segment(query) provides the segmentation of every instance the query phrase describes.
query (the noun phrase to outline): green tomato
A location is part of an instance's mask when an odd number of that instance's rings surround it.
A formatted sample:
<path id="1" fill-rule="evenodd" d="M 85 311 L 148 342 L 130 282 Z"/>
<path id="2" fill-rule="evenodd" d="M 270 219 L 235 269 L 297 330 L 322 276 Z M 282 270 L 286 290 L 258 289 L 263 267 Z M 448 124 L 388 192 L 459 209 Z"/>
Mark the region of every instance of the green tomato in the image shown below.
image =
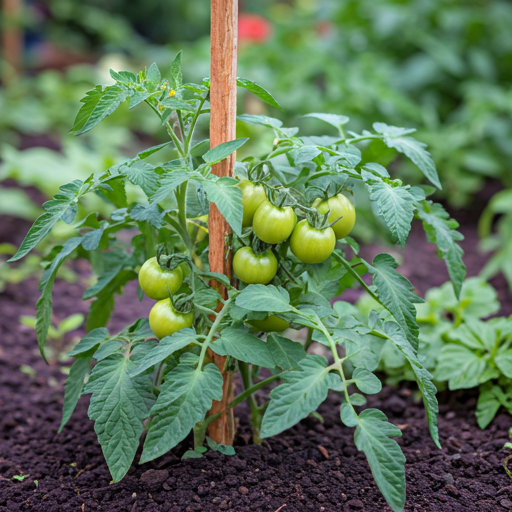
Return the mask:
<path id="1" fill-rule="evenodd" d="M 277 271 L 278 263 L 276 257 L 270 249 L 256 255 L 251 247 L 243 247 L 236 252 L 233 261 L 233 268 L 235 273 L 240 280 L 248 284 L 267 284 L 273 279 Z"/>
<path id="2" fill-rule="evenodd" d="M 294 230 L 290 239 L 290 247 L 293 254 L 302 262 L 310 264 L 320 263 L 327 259 L 332 253 L 335 247 L 336 239 L 333 229 L 329 227 L 321 229 L 317 229 L 310 225 L 308 221 L 305 219 L 298 223 Z"/>
<path id="3" fill-rule="evenodd" d="M 253 229 L 256 235 L 264 242 L 271 244 L 277 244 L 285 241 L 291 234 L 297 221 L 295 213 L 291 207 L 277 207 L 273 205 L 268 201 L 264 201 L 256 211 L 253 221 Z"/>
<path id="4" fill-rule="evenodd" d="M 162 339 L 166 336 L 169 336 L 183 328 L 188 328 L 192 327 L 194 317 L 193 312 L 187 313 L 186 314 L 178 312 L 173 306 L 170 298 L 169 298 L 158 301 L 152 308 L 149 315 L 149 320 L 150 328 L 158 339 Z"/>
<path id="5" fill-rule="evenodd" d="M 274 315 L 270 315 L 265 318 L 260 320 L 250 320 L 248 323 L 254 327 L 257 331 L 270 332 L 282 332 L 289 328 L 290 324 L 285 320 L 281 318 Z"/>
<path id="6" fill-rule="evenodd" d="M 328 218 L 329 222 L 334 222 L 337 218 L 343 217 L 332 226 L 337 239 L 341 239 L 348 235 L 354 227 L 356 219 L 356 212 L 354 206 L 347 197 L 342 194 L 339 194 L 319 204 L 317 208 L 320 214 L 325 214 L 330 208 L 330 212 Z"/>
<path id="7" fill-rule="evenodd" d="M 242 223 L 242 227 L 251 227 L 254 215 L 259 206 L 266 200 L 266 195 L 262 185 L 254 185 L 250 180 L 242 180 L 238 185 L 242 192 L 243 219 Z"/>
<path id="8" fill-rule="evenodd" d="M 164 270 L 159 265 L 156 256 L 147 260 L 140 269 L 138 277 L 140 286 L 146 295 L 152 299 L 157 300 L 163 299 L 176 292 L 180 287 L 183 281 L 183 273 L 181 268 L 179 267 L 171 271 Z"/>

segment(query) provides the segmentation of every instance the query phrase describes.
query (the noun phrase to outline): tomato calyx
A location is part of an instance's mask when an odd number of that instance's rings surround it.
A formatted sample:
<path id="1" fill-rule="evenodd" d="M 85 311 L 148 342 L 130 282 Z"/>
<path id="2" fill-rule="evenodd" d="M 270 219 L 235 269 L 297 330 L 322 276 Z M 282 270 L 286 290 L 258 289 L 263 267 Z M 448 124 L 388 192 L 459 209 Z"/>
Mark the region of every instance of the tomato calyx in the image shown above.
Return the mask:
<path id="1" fill-rule="evenodd" d="M 194 293 L 188 294 L 182 293 L 174 296 L 174 297 L 169 294 L 169 298 L 173 306 L 176 311 L 183 314 L 187 314 L 192 312 L 194 308 L 193 301 Z"/>

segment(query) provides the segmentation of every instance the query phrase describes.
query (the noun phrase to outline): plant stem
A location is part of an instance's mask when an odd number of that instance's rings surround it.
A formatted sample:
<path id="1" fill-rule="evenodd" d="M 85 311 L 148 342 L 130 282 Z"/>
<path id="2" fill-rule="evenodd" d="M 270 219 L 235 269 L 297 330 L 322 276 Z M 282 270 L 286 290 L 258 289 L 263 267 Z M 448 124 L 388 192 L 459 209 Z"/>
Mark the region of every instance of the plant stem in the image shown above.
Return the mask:
<path id="1" fill-rule="evenodd" d="M 247 395 L 247 402 L 251 411 L 250 419 L 253 435 L 253 440 L 254 444 L 261 444 L 261 439 L 259 435 L 262 417 L 257 403 L 253 394 Z M 252 389 L 253 387 L 252 379 L 250 373 L 248 364 L 242 361 L 239 361 L 239 368 L 245 390 Z"/>
<path id="2" fill-rule="evenodd" d="M 304 350 L 307 352 L 313 341 L 312 337 L 313 333 L 313 329 L 309 327 L 308 328 L 308 332 L 304 346 Z"/>

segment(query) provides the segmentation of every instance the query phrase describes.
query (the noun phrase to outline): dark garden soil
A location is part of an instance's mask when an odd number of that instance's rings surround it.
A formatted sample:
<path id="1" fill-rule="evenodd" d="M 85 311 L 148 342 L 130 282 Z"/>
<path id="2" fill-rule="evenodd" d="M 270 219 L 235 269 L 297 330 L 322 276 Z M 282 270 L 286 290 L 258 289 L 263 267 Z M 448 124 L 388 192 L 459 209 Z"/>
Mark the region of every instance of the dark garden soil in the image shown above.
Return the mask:
<path id="1" fill-rule="evenodd" d="M 319 409 L 325 423 L 310 418 L 260 446 L 251 445 L 245 409 L 239 408 L 240 426 L 236 440 L 236 455 L 230 458 L 210 451 L 201 459 L 180 460 L 181 455 L 191 446 L 189 438 L 169 454 L 142 466 L 134 464 L 123 481 L 113 485 L 91 422 L 87 417 L 88 398 L 83 398 L 62 434 L 56 436 L 61 414 L 64 375 L 59 364 L 47 367 L 38 353 L 34 332 L 20 325 L 18 319 L 21 314 L 33 315 L 38 294 L 36 280 L 30 280 L 17 286 L 8 286 L 0 299 L 0 511 L 30 510 L 43 512 L 70 511 L 239 511 L 289 512 L 312 511 L 389 511 L 374 483 L 365 458 L 354 446 L 352 429 L 342 426 L 339 417 L 339 398 L 333 394 Z M 500 464 L 507 454 L 502 448 L 512 423 L 510 415 L 500 414 L 486 431 L 480 431 L 474 417 L 476 398 L 470 394 L 440 395 L 440 434 L 443 450 L 438 450 L 430 439 L 422 405 L 413 387 L 387 388 L 377 397 L 370 397 L 368 405 L 381 408 L 404 433 L 398 440 L 407 458 L 407 511 L 469 511 L 488 512 L 512 510 L 512 482 Z M 448 280 L 444 264 L 437 259 L 435 248 L 426 244 L 421 230 L 414 228 L 401 271 L 415 283 L 420 294 Z M 60 282 L 55 286 L 54 305 L 56 318 L 62 319 L 74 312 L 85 312 L 87 306 L 79 301 L 84 284 Z M 137 303 L 133 286 L 127 286 L 125 303 L 118 302 L 110 327 L 115 330 L 149 312 L 150 302 Z M 476 250 L 478 238 L 473 224 L 462 225 L 469 275 L 475 275 L 482 267 L 484 259 Z M 27 227 L 4 216 L 0 221 L 0 240 L 19 244 Z M 502 313 L 511 314 L 512 306 L 504 280 L 500 277 L 493 281 L 504 303 Z M 17 475 L 28 475 L 22 482 L 12 478 Z"/>

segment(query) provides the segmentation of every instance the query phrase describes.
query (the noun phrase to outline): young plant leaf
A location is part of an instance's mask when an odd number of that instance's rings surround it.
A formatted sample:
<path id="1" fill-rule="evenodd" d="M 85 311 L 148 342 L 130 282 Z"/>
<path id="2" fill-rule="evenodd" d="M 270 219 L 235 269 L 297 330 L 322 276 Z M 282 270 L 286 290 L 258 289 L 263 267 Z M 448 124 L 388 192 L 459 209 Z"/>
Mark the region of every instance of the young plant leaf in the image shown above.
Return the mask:
<path id="1" fill-rule="evenodd" d="M 411 133 L 415 129 L 406 129 L 389 126 L 383 123 L 374 123 L 374 128 L 376 132 L 382 134 L 384 143 L 389 147 L 395 149 L 399 152 L 404 154 L 412 160 L 429 180 L 433 184 L 440 189 L 442 188 L 439 179 L 435 165 L 430 154 L 426 149 L 426 144 L 422 143 L 411 137 L 404 137 L 405 134 Z"/>
<path id="2" fill-rule="evenodd" d="M 382 216 L 395 240 L 397 240 L 403 248 L 410 231 L 415 209 L 415 200 L 409 191 L 409 187 L 393 187 L 389 184 L 381 180 L 379 181 L 373 179 L 366 181 L 366 185 L 369 191 L 371 201 L 375 203 L 378 209 L 378 213 Z"/>
<path id="3" fill-rule="evenodd" d="M 87 352 L 93 348 L 97 348 L 109 335 L 108 329 L 101 327 L 91 331 L 82 338 L 78 343 L 68 354 L 67 356 L 76 357 Z"/>
<path id="4" fill-rule="evenodd" d="M 452 282 L 456 297 L 460 297 L 461 288 L 466 274 L 466 268 L 462 259 L 463 251 L 457 243 L 465 238 L 455 229 L 459 226 L 454 220 L 450 219 L 448 214 L 441 205 L 430 201 L 423 201 L 417 204 L 418 214 L 423 223 L 424 228 L 428 241 L 437 245 L 441 257 L 445 260 L 449 275 Z"/>
<path id="5" fill-rule="evenodd" d="M 275 286 L 271 285 L 252 284 L 246 287 L 236 299 L 235 304 L 240 307 L 244 308 L 248 310 L 279 313 L 283 313 L 294 309 L 289 303 L 289 297 L 285 289 L 282 294 Z"/>
<path id="6" fill-rule="evenodd" d="M 248 138 L 243 138 L 226 142 L 219 145 L 213 148 L 206 152 L 203 156 L 203 160 L 210 165 L 216 164 L 220 162 L 226 158 L 239 148 L 246 142 L 247 142 Z"/>
<path id="7" fill-rule="evenodd" d="M 271 369 L 275 368 L 275 363 L 268 350 L 267 343 L 255 336 L 239 329 L 229 327 L 222 330 L 219 338 L 209 345 L 211 350 L 217 354 L 224 356 L 229 355 L 241 361 Z"/>
<path id="8" fill-rule="evenodd" d="M 76 406 L 84 388 L 85 380 L 89 373 L 90 369 L 90 365 L 95 349 L 91 349 L 88 351 L 80 354 L 71 367 L 68 377 L 65 383 L 65 391 L 62 418 L 58 433 L 60 433 L 71 416 Z"/>
<path id="9" fill-rule="evenodd" d="M 152 381 L 148 375 L 141 375 L 133 379 L 129 376 L 134 366 L 133 360 L 118 352 L 97 363 L 92 371 L 90 378 L 84 389 L 85 394 L 92 393 L 89 409 L 89 418 L 95 422 L 94 427 L 104 455 L 114 482 L 120 481 L 129 469 L 132 463 L 139 444 L 139 439 L 143 431 L 142 421 L 148 417 L 151 404 L 154 400 Z"/>
<path id="10" fill-rule="evenodd" d="M 340 390 L 342 385 L 341 379 L 339 375 L 331 373 L 326 370 L 327 364 L 325 358 L 315 355 L 307 355 L 299 364 L 303 371 L 292 371 L 282 375 L 283 384 L 273 389 L 270 395 L 270 402 L 263 418 L 261 429 L 261 438 L 273 436 L 291 427 L 317 409 L 320 404 L 325 400 L 329 389 Z"/>
<path id="11" fill-rule="evenodd" d="M 347 116 L 334 114 L 324 113 L 310 113 L 302 116 L 302 117 L 306 117 L 315 118 L 325 122 L 333 126 L 339 130 L 341 127 L 349 122 L 349 118 Z"/>
<path id="12" fill-rule="evenodd" d="M 395 270 L 398 266 L 393 257 L 387 254 L 380 254 L 375 257 L 372 265 L 366 264 L 372 277 L 372 283 L 377 289 L 379 298 L 406 333 L 409 341 L 414 349 L 417 350 L 419 329 L 416 319 L 416 310 L 413 304 L 425 302 L 413 292 L 413 287 L 409 281 Z"/>
<path id="13" fill-rule="evenodd" d="M 237 78 L 237 85 L 246 89 L 254 94 L 262 100 L 270 105 L 283 110 L 282 108 L 271 94 L 265 89 L 251 80 L 242 78 Z"/>
<path id="14" fill-rule="evenodd" d="M 169 336 L 164 337 L 150 352 L 134 365 L 132 372 L 130 373 L 130 377 L 134 377 L 155 365 L 163 361 L 169 356 L 175 352 L 191 344 L 195 344 L 197 336 L 194 329 L 186 328 L 180 330 Z"/>
<path id="15" fill-rule="evenodd" d="M 376 483 L 391 509 L 395 512 L 403 511 L 406 493 L 405 484 L 405 458 L 398 444 L 390 438 L 402 435 L 400 430 L 395 426 L 387 422 L 387 417 L 380 411 L 376 409 L 366 409 L 358 416 L 358 424 L 354 434 L 355 443 L 357 448 L 365 453 Z"/>
<path id="16" fill-rule="evenodd" d="M 202 421 L 212 405 L 212 400 L 222 400 L 222 376 L 219 369 L 215 365 L 210 363 L 205 366 L 204 370 L 191 368 L 183 365 L 179 365 L 166 375 L 166 379 L 155 404 L 150 412 L 153 417 L 150 423 L 140 462 L 141 464 L 157 458 L 171 449 L 184 439 L 197 422 Z"/>
<path id="17" fill-rule="evenodd" d="M 237 116 L 237 119 L 244 122 L 248 124 L 259 126 L 264 126 L 269 128 L 278 130 L 282 127 L 283 123 L 282 121 L 277 119 L 262 115 L 240 114 L 242 115 Z"/>
<path id="18" fill-rule="evenodd" d="M 174 89 L 178 89 L 183 85 L 183 80 L 181 62 L 182 51 L 179 51 L 171 64 L 170 73 L 171 71 L 171 85 Z"/>
<path id="19" fill-rule="evenodd" d="M 61 191 L 55 195 L 53 199 L 44 203 L 43 206 L 45 213 L 38 217 L 30 229 L 15 255 L 8 260 L 8 262 L 16 261 L 22 258 L 36 246 L 52 229 L 59 219 L 64 219 L 68 224 L 73 221 L 76 211 L 76 204 L 81 194 L 83 182 L 79 180 L 75 180 L 58 188 Z"/>
<path id="20" fill-rule="evenodd" d="M 307 355 L 302 344 L 291 340 L 277 333 L 270 333 L 267 338 L 266 346 L 276 366 L 285 371 L 292 370 L 301 371 L 300 363 Z"/>
<path id="21" fill-rule="evenodd" d="M 215 180 L 206 179 L 202 181 L 203 188 L 207 195 L 209 201 L 214 203 L 230 226 L 236 234 L 241 235 L 243 214 L 242 197 L 242 193 L 240 189 L 232 178 L 222 177 Z"/>
<path id="22" fill-rule="evenodd" d="M 367 370 L 363 368 L 356 368 L 353 373 L 352 378 L 354 382 L 358 389 L 364 393 L 369 394 L 374 394 L 380 392 L 382 388 L 381 382 L 374 374 Z"/>

